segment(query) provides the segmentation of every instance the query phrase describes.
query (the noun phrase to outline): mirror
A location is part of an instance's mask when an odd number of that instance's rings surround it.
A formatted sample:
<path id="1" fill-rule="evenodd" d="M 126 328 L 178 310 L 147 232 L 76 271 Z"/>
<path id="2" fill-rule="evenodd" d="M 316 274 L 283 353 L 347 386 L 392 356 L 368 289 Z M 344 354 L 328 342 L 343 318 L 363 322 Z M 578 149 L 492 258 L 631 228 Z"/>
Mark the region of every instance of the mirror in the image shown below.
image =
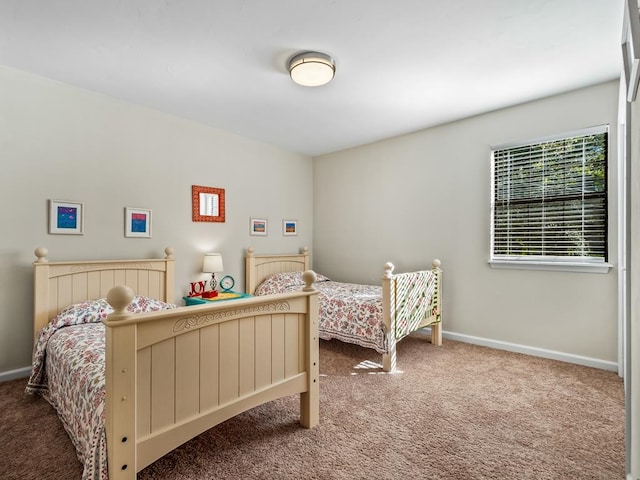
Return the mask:
<path id="1" fill-rule="evenodd" d="M 200 204 L 199 211 L 201 216 L 219 216 L 219 195 L 200 192 L 199 197 Z"/>
<path id="2" fill-rule="evenodd" d="M 207 187 L 194 185 L 192 188 L 192 220 L 195 222 L 225 222 L 225 190 L 220 188 Z"/>

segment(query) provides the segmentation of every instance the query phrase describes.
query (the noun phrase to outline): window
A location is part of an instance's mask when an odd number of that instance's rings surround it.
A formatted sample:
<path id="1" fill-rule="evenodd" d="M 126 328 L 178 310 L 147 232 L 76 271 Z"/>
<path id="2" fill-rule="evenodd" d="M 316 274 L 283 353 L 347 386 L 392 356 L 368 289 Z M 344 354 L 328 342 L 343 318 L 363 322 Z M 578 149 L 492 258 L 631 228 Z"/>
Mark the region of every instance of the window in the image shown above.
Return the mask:
<path id="1" fill-rule="evenodd" d="M 607 260 L 607 188 L 608 126 L 601 126 L 551 138 L 496 147 L 492 151 L 492 199 L 491 266 L 503 266 L 507 264 L 560 266 L 605 264 Z"/>

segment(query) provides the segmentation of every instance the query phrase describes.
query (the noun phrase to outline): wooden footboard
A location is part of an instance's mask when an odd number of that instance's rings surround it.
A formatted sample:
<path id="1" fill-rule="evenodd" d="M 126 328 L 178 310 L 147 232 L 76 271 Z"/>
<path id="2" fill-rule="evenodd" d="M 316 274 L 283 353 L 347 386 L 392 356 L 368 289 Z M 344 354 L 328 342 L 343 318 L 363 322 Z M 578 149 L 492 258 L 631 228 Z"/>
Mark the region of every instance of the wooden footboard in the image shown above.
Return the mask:
<path id="1" fill-rule="evenodd" d="M 176 447 L 212 427 L 250 408 L 287 395 L 301 394 L 300 424 L 308 428 L 315 426 L 319 420 L 317 292 L 311 287 L 312 277 L 306 277 L 311 280 L 301 292 L 250 298 L 134 315 L 125 311 L 134 295 L 128 287 L 117 286 L 110 290 L 107 299 L 115 310 L 104 322 L 106 329 L 106 428 L 110 480 L 135 479 L 137 472 Z"/>
<path id="2" fill-rule="evenodd" d="M 394 266 L 390 263 L 385 264 L 384 274 L 382 280 L 384 322 L 387 335 L 388 353 L 383 355 L 383 370 L 393 372 L 396 368 L 396 344 L 403 338 L 421 328 L 431 326 L 431 343 L 440 346 L 442 342 L 441 317 L 441 276 L 440 261 L 436 258 L 432 263 L 432 269 L 393 275 Z"/>

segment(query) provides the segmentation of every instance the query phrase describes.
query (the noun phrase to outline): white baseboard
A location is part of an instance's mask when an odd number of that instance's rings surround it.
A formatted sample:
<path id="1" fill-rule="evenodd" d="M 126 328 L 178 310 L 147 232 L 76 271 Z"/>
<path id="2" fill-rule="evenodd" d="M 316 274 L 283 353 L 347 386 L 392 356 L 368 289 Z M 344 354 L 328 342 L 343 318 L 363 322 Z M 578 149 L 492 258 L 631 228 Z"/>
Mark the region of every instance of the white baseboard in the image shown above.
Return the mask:
<path id="1" fill-rule="evenodd" d="M 0 383 L 16 379 L 23 378 L 28 378 L 31 373 L 31 366 L 22 368 L 8 371 L 4 372 L 0 372 Z"/>
<path id="2" fill-rule="evenodd" d="M 443 331 L 443 338 L 503 350 L 551 359 L 600 369 L 609 371 L 618 372 L 618 364 L 614 362 L 560 352 L 534 347 L 489 339 L 451 332 Z M 429 331 L 428 327 L 423 330 Z"/>

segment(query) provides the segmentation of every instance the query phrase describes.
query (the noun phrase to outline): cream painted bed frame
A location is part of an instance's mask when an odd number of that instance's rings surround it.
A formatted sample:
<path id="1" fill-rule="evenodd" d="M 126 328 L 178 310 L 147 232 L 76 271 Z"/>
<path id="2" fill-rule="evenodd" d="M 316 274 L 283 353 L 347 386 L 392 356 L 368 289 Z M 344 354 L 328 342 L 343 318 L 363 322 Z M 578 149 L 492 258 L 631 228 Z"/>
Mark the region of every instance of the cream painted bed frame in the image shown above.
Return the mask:
<path id="1" fill-rule="evenodd" d="M 135 293 L 174 303 L 174 267 L 173 250 L 167 247 L 165 259 L 139 260 L 48 262 L 46 248 L 37 248 L 34 266 L 34 334 L 64 307 L 86 300 L 106 297 L 115 310 L 104 322 L 106 329 L 106 429 L 110 480 L 135 479 L 137 472 L 180 445 L 210 428 L 242 412 L 264 403 L 287 395 L 300 394 L 300 424 L 308 429 L 319 422 L 317 293 L 312 285 L 316 275 L 311 271 L 304 274 L 306 285 L 301 292 L 241 299 L 134 315 L 125 311 Z"/>
<path id="2" fill-rule="evenodd" d="M 248 247 L 245 258 L 246 292 L 252 294 L 260 283 L 268 276 L 278 273 L 310 270 L 309 250 L 304 246 L 299 254 L 256 255 L 254 248 Z M 395 326 L 396 316 L 400 314 L 400 308 L 395 308 L 402 303 L 400 297 L 404 280 L 417 272 L 393 274 L 394 267 L 392 263 L 386 263 L 381 281 L 382 288 L 383 320 L 387 334 L 389 352 L 383 355 L 382 362 L 383 370 L 389 372 L 395 372 L 397 364 L 397 355 L 396 346 L 399 339 L 395 338 Z M 432 299 L 433 307 L 428 314 L 417 323 L 413 331 L 429 326 L 431 330 L 431 343 L 438 346 L 442 346 L 442 327 L 441 320 L 442 308 L 440 260 L 436 259 L 432 261 L 432 270 L 435 275 L 436 287 Z"/>

